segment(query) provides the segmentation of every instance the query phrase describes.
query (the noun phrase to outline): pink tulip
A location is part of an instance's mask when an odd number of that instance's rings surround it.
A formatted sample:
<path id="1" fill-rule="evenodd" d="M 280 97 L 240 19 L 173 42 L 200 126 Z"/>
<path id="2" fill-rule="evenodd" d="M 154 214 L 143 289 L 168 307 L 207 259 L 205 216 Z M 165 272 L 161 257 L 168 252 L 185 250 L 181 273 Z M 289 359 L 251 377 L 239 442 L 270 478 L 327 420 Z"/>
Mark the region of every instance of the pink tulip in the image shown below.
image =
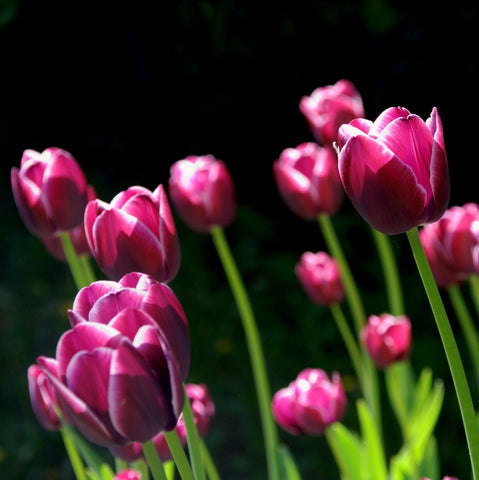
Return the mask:
<path id="1" fill-rule="evenodd" d="M 38 364 L 50 380 L 59 403 L 78 430 L 93 443 L 109 447 L 123 445 L 133 441 L 144 442 L 150 439 L 160 431 L 174 428 L 183 406 L 183 383 L 187 375 L 190 357 L 188 328 L 184 312 L 177 298 L 169 287 L 144 274 L 132 273 L 122 278 L 119 282 L 107 281 L 98 281 L 80 290 L 69 313 L 72 328 L 62 335 L 57 345 L 55 358 L 39 357 Z"/>
<path id="2" fill-rule="evenodd" d="M 87 185 L 85 175 L 77 162 L 69 152 L 52 146 L 41 153 L 31 150 L 25 150 L 22 157 L 20 169 L 15 167 L 11 169 L 11 182 L 14 198 L 20 215 L 28 229 L 37 237 L 50 237 L 61 231 L 68 231 L 83 224 L 84 211 L 89 199 L 94 193 L 91 187 Z"/>
<path id="3" fill-rule="evenodd" d="M 409 320 L 405 315 L 395 316 L 388 314 L 382 314 L 378 316 L 374 314 L 370 316 L 366 325 L 361 332 L 361 339 L 370 356 L 377 367 L 383 369 L 396 362 L 406 360 L 409 356 L 411 348 L 411 325 Z"/>
<path id="4" fill-rule="evenodd" d="M 339 176 L 336 154 L 331 148 L 324 148 L 312 142 L 299 144 L 296 148 L 288 148 L 283 151 L 273 165 L 273 172 L 279 192 L 284 201 L 295 214 L 305 219 L 316 219 L 320 214 L 325 213 L 330 215 L 336 213 L 342 204 L 344 192 Z"/>
<path id="5" fill-rule="evenodd" d="M 215 406 L 207 388 L 205 384 L 194 384 L 190 383 L 185 385 L 185 389 L 192 408 L 194 422 L 200 437 L 204 437 L 209 431 L 215 412 Z M 143 456 L 141 444 L 135 442 L 125 446 L 112 448 L 110 450 L 113 455 L 126 461 L 131 462 Z M 161 431 L 152 440 L 160 458 L 163 462 L 173 459 L 164 435 Z M 186 428 L 184 423 L 183 414 L 181 414 L 175 429 L 181 444 L 185 446 L 187 442 Z"/>
<path id="6" fill-rule="evenodd" d="M 213 155 L 197 156 L 191 155 L 173 164 L 170 170 L 169 189 L 172 204 L 183 221 L 192 229 L 201 233 L 207 233 L 215 226 L 226 227 L 233 221 L 236 211 L 236 205 L 233 180 L 224 162 L 216 159 Z"/>
<path id="7" fill-rule="evenodd" d="M 401 107 L 387 109 L 373 122 L 363 119 L 356 119 L 340 128 L 338 139 L 339 149 L 339 170 L 341 179 L 347 194 L 362 217 L 374 228 L 383 233 L 391 235 L 405 232 L 422 224 L 434 222 L 442 216 L 448 205 L 450 190 L 448 167 L 444 143 L 442 125 L 437 109 L 433 108 L 431 115 L 425 122 L 418 116 Z"/>
<path id="8" fill-rule="evenodd" d="M 277 423 L 285 430 L 294 435 L 306 434 L 315 436 L 322 435 L 328 426 L 342 419 L 347 405 L 347 399 L 338 373 L 334 372 L 331 381 L 323 370 L 310 368 L 301 371 L 293 382 L 287 387 L 280 390 L 273 396 L 272 405 L 272 413 Z"/>
<path id="9" fill-rule="evenodd" d="M 134 186 L 116 195 L 109 204 L 99 200 L 89 202 L 85 212 L 85 228 L 87 239 L 94 257 L 100 267 L 110 279 L 117 280 L 127 273 L 136 271 L 145 273 L 162 282 L 170 282 L 178 272 L 180 264 L 180 247 L 170 206 L 162 184 L 153 192 L 141 186 Z"/>
<path id="10" fill-rule="evenodd" d="M 364 117 L 364 106 L 360 95 L 353 84 L 350 81 L 342 79 L 335 84 L 321 87 L 314 90 L 311 96 L 302 96 L 299 107 L 309 126 L 315 140 L 319 143 L 326 146 L 330 146 L 337 140 L 338 130 L 341 125 L 359 117 Z"/>
<path id="11" fill-rule="evenodd" d="M 472 274 L 479 273 L 479 237 L 478 233 L 479 223 L 479 206 L 474 203 L 468 203 L 463 206 L 454 206 L 448 209 L 438 221 L 427 225 L 420 231 L 420 237 L 426 246 L 425 250 L 431 265 L 431 255 L 435 257 L 435 264 L 439 263 L 459 279 L 463 280 Z M 431 266 L 433 272 L 438 269 Z M 444 282 L 439 279 L 438 285 Z"/>
<path id="12" fill-rule="evenodd" d="M 123 470 L 116 474 L 113 480 L 141 480 L 141 474 L 139 471 L 131 469 L 125 469 L 127 470 Z"/>
<path id="13" fill-rule="evenodd" d="M 317 304 L 323 306 L 328 306 L 335 303 L 341 303 L 344 299 L 344 291 L 339 268 L 336 261 L 325 252 L 318 252 L 315 254 L 311 252 L 306 252 L 301 255 L 300 261 L 295 265 L 295 272 L 305 292 L 312 301 Z"/>

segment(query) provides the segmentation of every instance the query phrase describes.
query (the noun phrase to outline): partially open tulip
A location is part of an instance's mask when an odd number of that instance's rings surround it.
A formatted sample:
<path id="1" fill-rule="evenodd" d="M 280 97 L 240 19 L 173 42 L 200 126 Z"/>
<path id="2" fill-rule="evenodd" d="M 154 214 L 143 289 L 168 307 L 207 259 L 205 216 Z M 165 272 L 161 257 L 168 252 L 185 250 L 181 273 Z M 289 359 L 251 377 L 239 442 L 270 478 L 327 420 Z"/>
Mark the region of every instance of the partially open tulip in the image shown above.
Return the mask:
<path id="1" fill-rule="evenodd" d="M 273 165 L 273 171 L 277 187 L 284 201 L 295 214 L 307 220 L 316 219 L 321 213 L 332 214 L 337 212 L 343 201 L 344 191 L 339 176 L 336 153 L 331 148 L 321 147 L 313 142 L 299 144 L 296 148 L 288 148 L 283 151 Z"/>
<path id="2" fill-rule="evenodd" d="M 347 123 L 356 118 L 365 116 L 363 103 L 360 94 L 352 83 L 348 80 L 342 79 L 337 82 L 333 85 L 328 85 L 315 89 L 310 96 L 303 96 L 300 101 L 299 108 L 306 120 L 309 126 L 315 140 L 322 145 L 329 146 L 337 140 L 338 130 L 342 124 Z"/>
<path id="3" fill-rule="evenodd" d="M 123 445 L 133 441 L 144 443 L 160 431 L 173 429 L 183 408 L 183 385 L 188 371 L 190 355 L 188 329 L 184 312 L 176 296 L 169 287 L 144 274 L 132 273 L 122 278 L 119 282 L 107 281 L 98 281 L 80 290 L 69 313 L 72 328 L 62 335 L 57 345 L 55 358 L 39 357 L 38 364 L 51 381 L 58 401 L 77 429 L 88 439 L 94 443 L 109 447 Z"/>
<path id="4" fill-rule="evenodd" d="M 127 469 L 121 471 L 117 473 L 113 479 L 114 480 L 141 480 L 141 474 L 139 471 L 131 469 Z"/>
<path id="5" fill-rule="evenodd" d="M 209 431 L 215 412 L 215 405 L 205 384 L 197 384 L 189 383 L 184 385 L 192 409 L 194 422 L 200 437 L 204 437 Z M 143 454 L 141 444 L 134 442 L 123 447 L 110 448 L 111 452 L 114 456 L 130 462 L 142 457 Z M 159 432 L 152 440 L 160 459 L 164 462 L 172 459 L 172 455 L 163 432 Z M 181 443 L 184 447 L 187 442 L 187 437 L 186 428 L 182 413 L 175 428 L 175 430 Z"/>
<path id="6" fill-rule="evenodd" d="M 328 306 L 333 304 L 342 302 L 344 299 L 344 290 L 338 264 L 332 257 L 325 252 L 320 252 L 314 253 L 310 252 L 306 252 L 301 255 L 300 261 L 295 265 L 295 273 L 308 297 L 315 303 L 322 306 Z"/>
<path id="7" fill-rule="evenodd" d="M 169 193 L 173 206 L 183 221 L 192 229 L 201 233 L 208 233 L 214 226 L 227 227 L 233 220 L 236 213 L 236 204 L 233 180 L 224 162 L 211 155 L 197 156 L 191 155 L 176 162 L 170 168 Z"/>
<path id="8" fill-rule="evenodd" d="M 85 208 L 92 193 L 84 174 L 78 163 L 70 153 L 59 148 L 51 147 L 40 153 L 30 149 L 24 151 L 19 169 L 15 167 L 11 169 L 11 182 L 14 198 L 20 215 L 28 229 L 35 235 L 39 237 L 49 237 L 61 231 L 68 231 L 82 224 Z"/>
<path id="9" fill-rule="evenodd" d="M 411 348 L 411 323 L 405 315 L 395 316 L 388 314 L 382 314 L 378 316 L 374 314 L 370 316 L 366 325 L 361 331 L 361 339 L 370 356 L 377 367 L 383 369 L 394 363 L 405 360 L 409 357 Z"/>
<path id="10" fill-rule="evenodd" d="M 440 264 L 444 271 L 448 271 L 459 280 L 451 283 L 458 283 L 472 274 L 478 273 L 479 259 L 479 237 L 478 233 L 479 223 L 479 206 L 474 203 L 468 203 L 463 206 L 455 206 L 448 208 L 442 217 L 437 221 L 427 225 L 419 231 L 420 237 L 433 272 L 437 272 Z M 439 286 L 445 283 L 442 278 L 435 278 Z"/>
<path id="11" fill-rule="evenodd" d="M 138 271 L 150 275 L 160 282 L 169 282 L 176 276 L 180 265 L 180 248 L 174 221 L 167 197 L 162 184 L 153 192 L 141 186 L 134 186 L 117 194 L 109 204 L 100 200 L 89 202 L 85 212 L 85 227 L 87 239 L 94 257 L 100 267 L 110 279 L 117 280 L 127 273 Z"/>
<path id="12" fill-rule="evenodd" d="M 386 110 L 373 122 L 363 119 L 355 119 L 348 124 L 341 126 L 338 138 L 339 156 L 339 172 L 345 191 L 360 214 L 372 227 L 383 233 L 392 235 L 406 232 L 415 227 L 438 220 L 446 210 L 449 201 L 450 189 L 448 166 L 445 149 L 442 124 L 437 109 L 433 108 L 431 115 L 425 122 L 418 116 L 401 107 L 394 107 Z"/>
<path id="13" fill-rule="evenodd" d="M 306 434 L 315 436 L 322 435 L 328 426 L 342 419 L 347 405 L 347 400 L 338 372 L 333 372 L 331 381 L 323 370 L 310 368 L 301 371 L 293 382 L 287 387 L 280 390 L 272 397 L 272 413 L 277 423 L 285 430 L 294 435 Z"/>

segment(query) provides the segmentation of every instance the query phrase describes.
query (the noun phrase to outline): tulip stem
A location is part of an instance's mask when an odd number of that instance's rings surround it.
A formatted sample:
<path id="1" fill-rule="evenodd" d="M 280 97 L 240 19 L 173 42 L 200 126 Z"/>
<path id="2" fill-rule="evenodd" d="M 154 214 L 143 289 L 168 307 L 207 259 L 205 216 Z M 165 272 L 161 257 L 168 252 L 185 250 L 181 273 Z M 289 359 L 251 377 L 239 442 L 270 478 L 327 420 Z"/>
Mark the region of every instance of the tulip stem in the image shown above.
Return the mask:
<path id="1" fill-rule="evenodd" d="M 205 469 L 202 456 L 200 441 L 193 414 L 191 405 L 185 390 L 185 401 L 183 411 L 183 415 L 187 436 L 187 442 L 194 475 L 196 480 L 205 480 Z"/>
<path id="2" fill-rule="evenodd" d="M 82 257 L 76 254 L 73 243 L 69 234 L 66 230 L 60 233 L 60 237 L 65 255 L 71 272 L 77 289 L 79 290 L 88 285 L 94 281 L 94 276 L 90 268 L 86 258 L 82 259 Z"/>
<path id="3" fill-rule="evenodd" d="M 64 444 L 66 450 L 74 473 L 77 480 L 87 480 L 84 466 L 79 453 L 76 447 L 75 443 L 73 439 L 66 428 L 62 427 L 61 426 L 60 430 Z"/>
<path id="4" fill-rule="evenodd" d="M 183 447 L 178 437 L 176 430 L 172 430 L 163 432 L 167 443 L 178 471 L 182 480 L 195 480 L 195 475 L 194 475 L 188 459 Z"/>
<path id="5" fill-rule="evenodd" d="M 436 283 L 421 243 L 417 227 L 407 231 L 407 235 L 417 267 L 423 283 L 439 332 L 450 369 L 457 396 L 463 422 L 470 456 L 473 478 L 477 480 L 479 473 L 479 426 L 476 419 L 474 407 L 464 368 L 449 320 Z"/>
<path id="6" fill-rule="evenodd" d="M 253 311 L 240 275 L 222 228 L 214 226 L 211 231 L 212 237 L 237 305 L 243 325 L 250 357 L 258 401 L 263 431 L 268 468 L 269 480 L 279 480 L 279 454 L 278 435 L 271 409 L 271 394 L 266 369 L 263 350 Z"/>
<path id="7" fill-rule="evenodd" d="M 212 457 L 204 441 L 200 438 L 200 443 L 202 455 L 209 480 L 220 480 L 220 476 Z"/>
<path id="8" fill-rule="evenodd" d="M 469 282 L 472 299 L 474 303 L 477 315 L 478 313 L 479 315 L 479 275 L 477 274 L 472 274 L 469 278 Z"/>
<path id="9" fill-rule="evenodd" d="M 142 449 L 148 464 L 154 480 L 167 480 L 163 465 L 159 457 L 155 447 L 152 440 L 142 443 Z"/>

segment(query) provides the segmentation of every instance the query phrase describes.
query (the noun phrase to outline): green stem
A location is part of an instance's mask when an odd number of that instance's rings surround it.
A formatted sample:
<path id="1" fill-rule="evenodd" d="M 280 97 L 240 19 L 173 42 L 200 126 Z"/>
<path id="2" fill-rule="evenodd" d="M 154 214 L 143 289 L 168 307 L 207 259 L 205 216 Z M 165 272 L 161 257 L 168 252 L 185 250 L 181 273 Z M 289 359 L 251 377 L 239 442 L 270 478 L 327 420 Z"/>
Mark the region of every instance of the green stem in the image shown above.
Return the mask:
<path id="1" fill-rule="evenodd" d="M 202 457 L 203 457 L 206 470 L 207 474 L 209 480 L 220 480 L 220 476 L 212 457 L 204 441 L 202 439 L 200 442 Z"/>
<path id="2" fill-rule="evenodd" d="M 78 290 L 90 284 L 93 277 L 93 273 L 86 271 L 85 262 L 76 253 L 71 239 L 69 233 L 65 231 L 66 232 L 60 232 L 60 237 L 65 255 L 71 272 L 76 286 Z"/>
<path id="3" fill-rule="evenodd" d="M 472 299 L 474 303 L 476 311 L 476 312 L 479 316 L 479 275 L 475 274 L 474 274 L 469 277 L 469 281 Z"/>
<path id="4" fill-rule="evenodd" d="M 390 313 L 396 316 L 404 314 L 405 310 L 399 275 L 394 255 L 392 249 L 389 237 L 372 228 L 371 229 L 379 255 L 386 284 Z"/>
<path id="5" fill-rule="evenodd" d="M 460 325 L 462 329 L 464 338 L 468 347 L 474 367 L 476 381 L 479 385 L 479 339 L 478 334 L 463 297 L 459 285 L 450 285 L 447 290 L 453 307 Z"/>
<path id="6" fill-rule="evenodd" d="M 214 227 L 211 231 L 213 240 L 236 302 L 241 317 L 248 347 L 259 406 L 264 438 L 267 459 L 269 480 L 279 480 L 279 463 L 278 434 L 271 410 L 271 396 L 261 341 L 251 305 L 240 275 L 223 231 L 220 227 Z"/>
<path id="7" fill-rule="evenodd" d="M 187 435 L 187 442 L 191 460 L 193 470 L 196 480 L 205 480 L 205 469 L 201 452 L 201 448 L 200 441 L 193 414 L 190 402 L 185 390 L 185 402 L 183 410 L 183 418 Z"/>
<path id="8" fill-rule="evenodd" d="M 478 479 L 479 469 L 479 427 L 477 423 L 473 404 L 463 365 L 449 320 L 437 286 L 421 243 L 417 227 L 407 232 L 407 236 L 435 319 L 450 369 L 457 396 L 466 436 L 474 479 Z"/>
<path id="9" fill-rule="evenodd" d="M 329 306 L 339 331 L 342 337 L 349 354 L 359 382 L 364 390 L 362 365 L 361 352 L 356 342 L 356 339 L 352 333 L 339 304 L 336 303 Z"/>
<path id="10" fill-rule="evenodd" d="M 154 480 L 167 480 L 167 478 L 162 464 L 152 440 L 142 443 L 142 449 L 151 472 Z"/>
<path id="11" fill-rule="evenodd" d="M 66 428 L 61 427 L 60 430 L 64 444 L 66 450 L 74 472 L 75 476 L 77 480 L 87 480 L 86 472 L 80 455 L 76 447 L 75 443 L 73 439 L 69 434 Z"/>
<path id="12" fill-rule="evenodd" d="M 163 432 L 174 461 L 178 471 L 182 480 L 196 480 L 194 475 L 187 457 L 183 447 L 178 437 L 176 430 L 172 430 L 167 432 Z"/>

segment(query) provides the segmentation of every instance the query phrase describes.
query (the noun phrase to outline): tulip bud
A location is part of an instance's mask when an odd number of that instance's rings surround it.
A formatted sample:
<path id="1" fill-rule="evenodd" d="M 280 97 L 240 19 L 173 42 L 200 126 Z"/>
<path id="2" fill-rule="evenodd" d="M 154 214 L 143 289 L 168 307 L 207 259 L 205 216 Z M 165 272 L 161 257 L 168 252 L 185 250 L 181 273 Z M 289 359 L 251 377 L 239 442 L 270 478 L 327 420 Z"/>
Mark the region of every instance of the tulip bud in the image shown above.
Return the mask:
<path id="1" fill-rule="evenodd" d="M 296 435 L 304 434 L 313 436 L 322 435 L 327 427 L 333 423 L 342 419 L 347 405 L 347 399 L 338 373 L 334 372 L 331 381 L 323 370 L 310 368 L 301 371 L 293 382 L 287 387 L 280 390 L 273 396 L 272 405 L 272 413 L 277 423 L 284 429 L 290 433 Z"/>
<path id="2" fill-rule="evenodd" d="M 341 279 L 340 271 L 336 261 L 325 252 L 318 252 L 314 254 L 310 252 L 306 252 L 301 255 L 300 262 L 296 264 L 295 272 L 305 292 L 312 301 L 317 304 L 323 306 L 328 306 L 332 304 L 342 302 L 344 298 L 344 291 Z"/>
<path id="3" fill-rule="evenodd" d="M 273 172 L 279 192 L 287 206 L 297 215 L 308 220 L 316 219 L 320 214 L 325 213 L 330 215 L 337 212 L 343 201 L 344 191 L 339 176 L 336 153 L 330 148 L 324 148 L 312 142 L 299 144 L 296 148 L 288 148 L 283 151 L 273 165 Z"/>
<path id="4" fill-rule="evenodd" d="M 50 381 L 59 403 L 77 429 L 91 442 L 108 447 L 123 445 L 135 441 L 142 443 L 150 439 L 160 431 L 174 429 L 183 407 L 183 383 L 188 373 L 190 354 L 187 322 L 181 305 L 171 289 L 166 285 L 144 274 L 132 273 L 115 282 L 111 281 L 98 281 L 80 290 L 69 313 L 72 328 L 62 335 L 57 345 L 55 360 L 40 356 L 37 362 Z M 52 363 L 57 366 L 55 371 L 50 367 Z"/>
<path id="5" fill-rule="evenodd" d="M 170 206 L 162 185 L 153 192 L 143 187 L 135 186 L 117 194 L 109 204 L 99 200 L 89 202 L 85 212 L 85 226 L 86 236 L 93 255 L 100 267 L 110 279 L 117 280 L 128 273 L 137 271 L 150 275 L 159 281 L 167 283 L 176 276 L 180 265 L 180 247 Z"/>
<path id="6" fill-rule="evenodd" d="M 450 186 L 447 160 L 445 150 L 442 125 L 437 109 L 433 108 L 431 115 L 425 122 L 418 116 L 401 107 L 387 109 L 373 122 L 362 119 L 356 119 L 341 127 L 338 135 L 340 177 L 346 192 L 353 204 L 365 221 L 378 231 L 390 235 L 403 233 L 422 224 L 436 221 L 443 215 L 449 202 Z"/>
<path id="7" fill-rule="evenodd" d="M 197 156 L 191 155 L 173 164 L 170 170 L 169 189 L 172 204 L 183 221 L 192 229 L 201 233 L 207 233 L 215 226 L 226 227 L 233 221 L 236 211 L 236 203 L 234 195 L 234 186 L 232 178 L 224 162 L 216 159 L 213 155 Z"/>
<path id="8" fill-rule="evenodd" d="M 330 146 L 337 140 L 338 130 L 343 123 L 349 123 L 352 119 L 365 116 L 363 103 L 360 95 L 353 84 L 349 80 L 338 80 L 337 84 L 320 87 L 314 90 L 311 96 L 303 96 L 298 107 L 305 118 L 316 141 L 323 145 Z"/>
<path id="9" fill-rule="evenodd" d="M 113 480 L 141 480 L 141 474 L 139 471 L 131 469 L 125 469 L 127 470 L 123 470 L 116 474 Z"/>
<path id="10" fill-rule="evenodd" d="M 409 357 L 411 346 L 411 325 L 409 320 L 405 315 L 395 316 L 388 314 L 382 314 L 378 316 L 374 315 L 370 316 L 366 325 L 361 331 L 361 340 L 373 361 L 379 369 L 383 369 L 396 362 L 405 360 Z"/>

